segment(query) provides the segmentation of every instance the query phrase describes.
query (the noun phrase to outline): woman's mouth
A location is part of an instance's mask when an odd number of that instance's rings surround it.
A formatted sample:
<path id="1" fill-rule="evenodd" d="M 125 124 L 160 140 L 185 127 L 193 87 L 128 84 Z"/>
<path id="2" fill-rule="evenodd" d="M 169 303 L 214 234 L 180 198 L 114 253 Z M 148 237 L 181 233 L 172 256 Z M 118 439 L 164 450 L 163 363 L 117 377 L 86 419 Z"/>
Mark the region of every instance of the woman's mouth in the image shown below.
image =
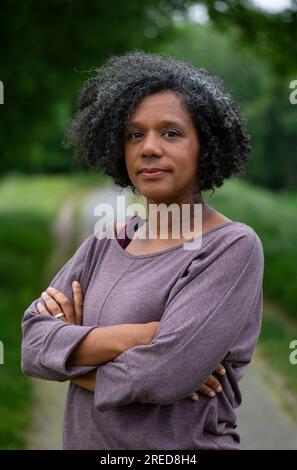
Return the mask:
<path id="1" fill-rule="evenodd" d="M 164 170 L 159 170 L 157 171 L 151 171 L 149 172 L 145 171 L 141 171 L 140 174 L 146 179 L 151 179 L 158 178 L 162 176 L 168 172 Z"/>

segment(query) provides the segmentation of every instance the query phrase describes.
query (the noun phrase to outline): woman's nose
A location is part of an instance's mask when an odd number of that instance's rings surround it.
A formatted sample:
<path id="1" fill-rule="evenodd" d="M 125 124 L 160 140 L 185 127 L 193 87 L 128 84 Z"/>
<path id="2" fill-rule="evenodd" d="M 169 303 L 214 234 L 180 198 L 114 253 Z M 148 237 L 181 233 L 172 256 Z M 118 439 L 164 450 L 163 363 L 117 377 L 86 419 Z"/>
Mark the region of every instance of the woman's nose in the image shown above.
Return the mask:
<path id="1" fill-rule="evenodd" d="M 159 137 L 155 136 L 151 135 L 147 135 L 143 140 L 143 144 L 142 146 L 141 153 L 143 156 L 156 155 L 162 155 L 162 149 Z"/>

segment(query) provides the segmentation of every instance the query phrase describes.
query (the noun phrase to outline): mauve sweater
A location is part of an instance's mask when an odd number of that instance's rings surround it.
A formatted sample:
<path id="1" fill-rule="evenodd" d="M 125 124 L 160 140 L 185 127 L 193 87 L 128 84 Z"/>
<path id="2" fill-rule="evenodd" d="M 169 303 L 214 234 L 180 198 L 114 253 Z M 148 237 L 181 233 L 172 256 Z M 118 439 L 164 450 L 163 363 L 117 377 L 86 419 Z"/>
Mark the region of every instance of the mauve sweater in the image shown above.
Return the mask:
<path id="1" fill-rule="evenodd" d="M 62 382 L 97 368 L 95 394 L 70 383 L 65 408 L 63 438 L 63 449 L 137 450 L 220 449 L 239 449 L 240 439 L 237 431 L 235 408 L 241 404 L 241 395 L 238 383 L 252 357 L 260 331 L 263 303 L 263 283 L 264 256 L 261 241 L 253 229 L 244 223 L 229 221 L 203 234 L 201 246 L 194 250 L 185 250 L 182 244 L 154 253 L 142 255 L 130 255 L 116 239 L 113 224 L 106 224 L 113 238 L 91 235 L 81 245 L 50 283 L 73 301 L 71 284 L 74 279 L 81 283 L 84 294 L 84 313 L 82 326 L 66 323 L 48 314 L 39 314 L 35 306 L 42 298 L 35 299 L 23 314 L 22 371 L 29 376 Z M 113 360 L 97 366 L 69 366 L 66 362 L 71 352 L 93 328 L 126 323 L 145 323 L 160 320 L 156 336 L 150 344 L 130 348 Z M 224 390 L 213 398 L 201 395 L 198 401 L 190 400 L 189 395 L 198 389 L 221 361 L 227 371 L 224 377 L 217 376 Z"/>

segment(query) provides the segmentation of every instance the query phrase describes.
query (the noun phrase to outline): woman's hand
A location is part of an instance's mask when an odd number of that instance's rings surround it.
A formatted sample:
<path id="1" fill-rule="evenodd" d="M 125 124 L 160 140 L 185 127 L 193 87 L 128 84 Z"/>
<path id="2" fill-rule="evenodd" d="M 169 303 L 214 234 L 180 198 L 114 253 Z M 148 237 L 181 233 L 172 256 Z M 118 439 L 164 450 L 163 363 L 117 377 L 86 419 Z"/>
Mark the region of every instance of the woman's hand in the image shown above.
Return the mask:
<path id="1" fill-rule="evenodd" d="M 160 324 L 160 321 L 152 321 L 154 322 L 150 322 L 142 324 L 137 324 L 137 330 L 136 330 L 138 337 L 139 344 L 142 344 L 147 345 L 151 343 L 155 337 Z"/>
<path id="2" fill-rule="evenodd" d="M 41 294 L 41 296 L 45 304 L 45 306 L 39 301 L 37 305 L 37 309 L 40 314 L 48 313 L 54 316 L 61 312 L 65 315 L 58 318 L 58 319 L 68 323 L 72 323 L 78 325 L 82 325 L 83 315 L 83 295 L 82 290 L 80 285 L 76 280 L 72 284 L 74 305 L 73 307 L 71 302 L 63 293 L 52 287 L 49 287 L 46 291 Z"/>
<path id="3" fill-rule="evenodd" d="M 218 380 L 212 375 L 210 375 L 204 384 L 199 387 L 198 392 L 200 392 L 209 397 L 213 397 L 217 394 L 215 393 L 219 393 L 223 390 Z M 222 364 L 220 364 L 215 368 L 215 372 L 223 376 L 226 372 L 225 369 Z M 189 396 L 194 401 L 199 399 L 198 393 L 194 392 Z"/>
<path id="4" fill-rule="evenodd" d="M 96 374 L 97 370 L 88 373 L 72 379 L 71 378 L 70 382 L 82 388 L 91 392 L 95 392 L 96 380 Z"/>

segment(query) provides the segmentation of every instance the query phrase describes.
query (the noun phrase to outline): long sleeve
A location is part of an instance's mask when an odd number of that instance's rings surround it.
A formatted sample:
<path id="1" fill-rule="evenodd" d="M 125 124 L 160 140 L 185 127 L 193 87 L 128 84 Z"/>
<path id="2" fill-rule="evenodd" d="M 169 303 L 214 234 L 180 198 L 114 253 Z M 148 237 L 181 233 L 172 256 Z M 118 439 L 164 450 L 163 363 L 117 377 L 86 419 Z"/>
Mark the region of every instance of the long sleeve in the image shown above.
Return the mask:
<path id="1" fill-rule="evenodd" d="M 35 377 L 50 380 L 61 381 L 65 381 L 93 370 L 95 366 L 69 366 L 66 362 L 72 351 L 76 346 L 95 326 L 81 326 L 63 322 L 49 314 L 40 314 L 36 308 L 38 302 L 44 301 L 40 298 L 34 300 L 26 310 L 22 320 L 22 348 L 21 367 L 24 374 Z M 66 295 L 73 303 L 72 281 L 78 280 L 84 289 L 83 277 L 86 266 L 86 259 L 94 236 L 92 234 L 82 243 L 74 254 L 59 271 L 49 285 L 54 287 Z"/>
<path id="2" fill-rule="evenodd" d="M 228 235 L 227 244 L 215 246 L 210 255 L 204 259 L 203 250 L 192 261 L 185 274 L 179 278 L 170 293 L 154 340 L 148 345 L 142 345 L 129 349 L 114 360 L 97 368 L 94 402 L 95 409 L 102 411 L 134 402 L 158 404 L 166 405 L 187 397 L 201 385 L 213 371 L 216 366 L 226 358 L 236 342 L 237 338 L 246 343 L 239 348 L 243 353 L 236 359 L 240 362 L 249 362 L 257 341 L 262 310 L 261 302 L 264 265 L 264 256 L 261 241 L 255 232 L 251 229 Z M 252 321 L 252 338 L 242 336 L 245 326 L 249 324 L 249 335 Z"/>

